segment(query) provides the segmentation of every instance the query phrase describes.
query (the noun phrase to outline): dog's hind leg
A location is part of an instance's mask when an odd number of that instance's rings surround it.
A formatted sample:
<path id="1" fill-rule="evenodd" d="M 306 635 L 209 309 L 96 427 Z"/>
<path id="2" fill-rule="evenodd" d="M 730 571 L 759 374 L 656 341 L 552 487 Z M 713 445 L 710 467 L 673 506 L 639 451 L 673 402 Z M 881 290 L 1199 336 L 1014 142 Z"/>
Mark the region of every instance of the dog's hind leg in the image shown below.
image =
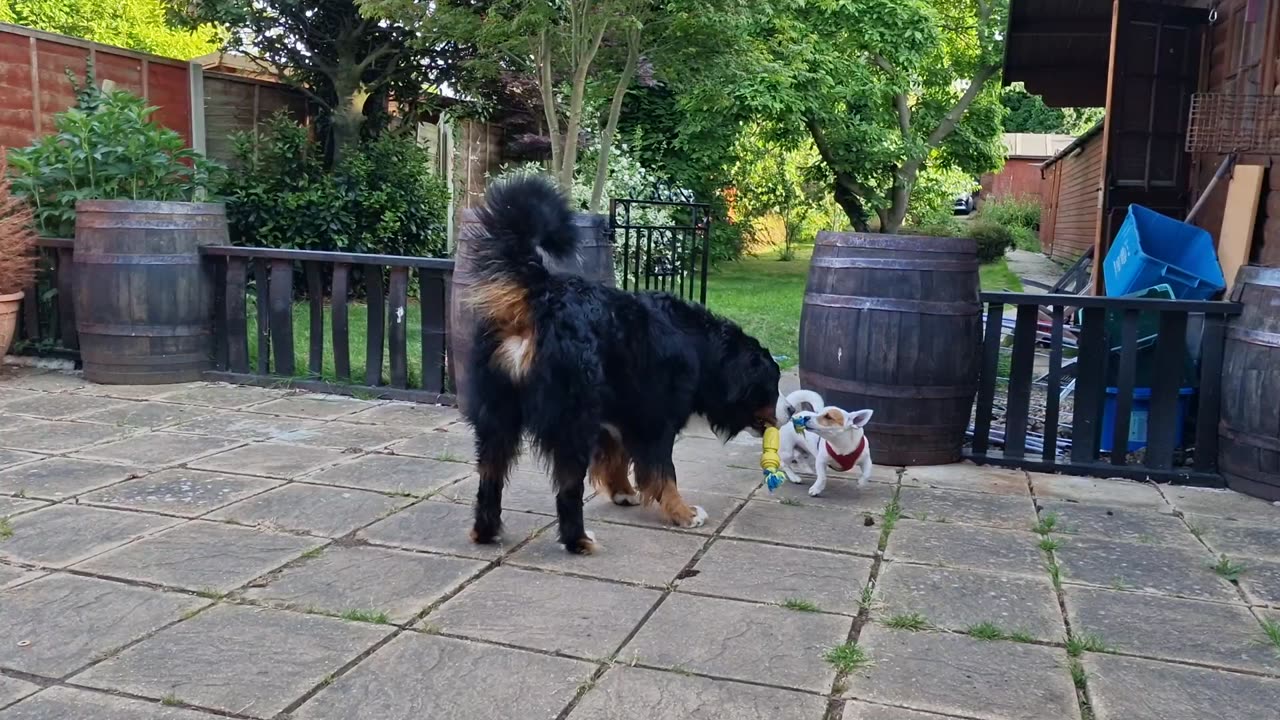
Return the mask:
<path id="1" fill-rule="evenodd" d="M 479 544 L 494 543 L 502 530 L 501 512 L 502 496 L 510 468 L 518 458 L 522 432 L 521 409 L 515 391 L 511 389 L 510 394 L 492 393 L 477 393 L 474 408 L 469 408 L 468 416 L 474 428 L 476 439 L 477 470 L 479 475 L 474 524 L 470 536 L 472 541 Z"/>
<path id="2" fill-rule="evenodd" d="M 641 499 L 627 476 L 631 460 L 621 442 L 608 431 L 602 431 L 599 436 L 595 453 L 590 469 L 590 475 L 593 485 L 601 492 L 606 494 L 615 504 L 625 506 L 638 505 Z"/>
<path id="3" fill-rule="evenodd" d="M 592 554 L 597 548 L 594 536 L 585 529 L 583 511 L 586 478 L 591 450 L 588 438 L 579 435 L 579 441 L 556 447 L 553 456 L 553 479 L 556 495 L 556 507 L 559 523 L 559 537 L 566 550 L 575 554 Z"/>

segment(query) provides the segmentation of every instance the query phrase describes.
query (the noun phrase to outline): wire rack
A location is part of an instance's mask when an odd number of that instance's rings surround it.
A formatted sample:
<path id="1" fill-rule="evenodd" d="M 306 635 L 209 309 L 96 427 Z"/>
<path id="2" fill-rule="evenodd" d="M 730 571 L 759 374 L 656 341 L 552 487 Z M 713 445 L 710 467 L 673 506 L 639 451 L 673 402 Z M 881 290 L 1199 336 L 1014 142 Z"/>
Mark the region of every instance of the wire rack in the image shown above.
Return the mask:
<path id="1" fill-rule="evenodd" d="M 1197 93 L 1192 97 L 1186 144 L 1186 152 L 1261 154 L 1280 154 L 1280 96 L 1252 94 L 1248 95 L 1212 93 Z"/>

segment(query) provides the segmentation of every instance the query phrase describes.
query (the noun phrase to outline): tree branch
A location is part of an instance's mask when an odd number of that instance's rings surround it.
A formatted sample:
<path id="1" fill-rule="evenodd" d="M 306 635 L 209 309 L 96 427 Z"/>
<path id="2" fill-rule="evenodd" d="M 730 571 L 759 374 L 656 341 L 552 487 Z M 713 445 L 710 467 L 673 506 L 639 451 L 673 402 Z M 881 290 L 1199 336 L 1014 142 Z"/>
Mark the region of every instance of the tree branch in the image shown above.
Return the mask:
<path id="1" fill-rule="evenodd" d="M 911 123 L 911 109 L 908 94 L 904 92 L 899 92 L 894 95 L 895 108 L 900 131 L 905 140 L 909 135 Z M 885 58 L 875 53 L 872 57 L 874 63 L 891 76 L 897 74 L 896 68 Z"/>
<path id="2" fill-rule="evenodd" d="M 599 154 L 591 199 L 588 210 L 593 213 L 599 212 L 608 176 L 609 159 L 625 96 L 637 69 L 640 53 L 642 30 L 638 26 L 627 30 L 627 44 L 628 52 L 626 60 L 615 87 L 606 122 L 600 140 Z"/>
<path id="3" fill-rule="evenodd" d="M 956 104 L 944 117 L 927 138 L 926 145 L 928 149 L 936 148 L 955 128 L 968 108 L 977 97 L 989 79 L 1000 69 L 994 64 L 981 67 L 971 80 L 969 86 Z"/>
<path id="4" fill-rule="evenodd" d="M 822 127 L 813 116 L 805 115 L 805 124 L 824 162 L 836 177 L 837 182 L 841 183 L 852 192 L 862 198 L 867 198 L 867 191 L 851 176 L 840 168 Z"/>

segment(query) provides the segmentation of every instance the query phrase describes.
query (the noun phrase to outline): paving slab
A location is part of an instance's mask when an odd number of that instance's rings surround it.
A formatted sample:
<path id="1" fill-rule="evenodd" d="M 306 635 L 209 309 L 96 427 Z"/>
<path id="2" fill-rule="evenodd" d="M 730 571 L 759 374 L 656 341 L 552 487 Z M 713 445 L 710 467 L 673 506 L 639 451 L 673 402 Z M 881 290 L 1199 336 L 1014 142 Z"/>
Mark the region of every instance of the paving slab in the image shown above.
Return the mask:
<path id="1" fill-rule="evenodd" d="M 499 543 L 483 545 L 472 543 L 469 538 L 474 516 L 474 510 L 468 506 L 444 502 L 426 501 L 409 507 L 358 532 L 357 537 L 376 544 L 490 560 L 497 558 L 548 524 L 553 520 L 544 516 L 506 511 L 503 515 L 504 530 Z"/>
<path id="2" fill-rule="evenodd" d="M 1085 652 L 1082 660 L 1086 673 L 1091 704 L 1096 720 L 1205 720 L 1209 718 L 1229 718 L 1233 720 L 1263 720 L 1274 718 L 1280 703 L 1280 680 L 1245 675 L 1217 670 L 1183 666 L 1143 659 Z"/>
<path id="3" fill-rule="evenodd" d="M 1280 523 L 1280 506 L 1262 499 L 1249 496 L 1229 490 L 1169 485 L 1162 488 L 1162 492 L 1170 504 L 1183 513 L 1234 519 L 1266 525 Z"/>
<path id="4" fill-rule="evenodd" d="M 1060 545 L 1056 553 L 1064 582 L 1081 583 L 1108 588 L 1143 591 L 1194 598 L 1232 602 L 1239 600 L 1235 589 L 1211 569 L 1214 559 L 1208 551 L 1113 541 L 1079 536 L 1059 538 Z"/>
<path id="5" fill-rule="evenodd" d="M 239 411 L 223 411 L 201 417 L 167 428 L 173 432 L 215 436 L 250 441 L 280 440 L 294 434 L 320 427 L 322 423 L 317 421 Z"/>
<path id="6" fill-rule="evenodd" d="M 721 539 L 717 540 L 678 583 L 678 588 L 683 591 L 779 605 L 789 600 L 811 603 L 823 611 L 854 615 L 858 613 L 861 590 L 869 582 L 872 559 L 827 552 Z"/>
<path id="7" fill-rule="evenodd" d="M 1177 546 L 1193 549 L 1201 547 L 1200 543 L 1182 519 L 1164 511 L 1142 510 L 1055 500 L 1040 500 L 1041 518 L 1054 517 L 1053 532 L 1057 534 L 1089 536 L 1113 540 L 1121 540 L 1150 545 Z"/>
<path id="8" fill-rule="evenodd" d="M 47 574 L 44 571 L 34 570 L 8 565 L 0 564 L 0 589 L 5 589 L 15 587 L 19 585 L 24 584 Z"/>
<path id="9" fill-rule="evenodd" d="M 16 678 L 0 675 L 0 709 L 40 690 L 42 686 Z"/>
<path id="10" fill-rule="evenodd" d="M 465 718 L 479 720 L 512 716 L 527 720 L 553 720 L 575 695 L 579 686 L 590 677 L 596 666 L 579 661 L 431 635 L 408 633 L 396 638 L 327 687 L 292 714 L 296 720 L 424 720 L 428 718 Z M 493 678 L 501 681 L 485 682 L 481 678 Z"/>
<path id="11" fill-rule="evenodd" d="M 190 464 L 192 468 L 222 472 L 232 472 L 284 479 L 293 479 L 340 461 L 347 457 L 341 451 L 279 443 L 256 443 L 218 454 L 205 457 Z"/>
<path id="12" fill-rule="evenodd" d="M 500 566 L 473 583 L 426 618 L 423 627 L 448 633 L 594 660 L 606 658 L 618 649 L 662 595 L 658 591 L 612 583 Z"/>
<path id="13" fill-rule="evenodd" d="M 0 469 L 34 461 L 46 456 L 41 455 L 0 448 Z M 0 424 L 0 429 L 4 426 Z"/>
<path id="14" fill-rule="evenodd" d="M 145 429 L 156 429 L 191 421 L 214 414 L 215 409 L 158 402 L 133 402 L 83 415 L 79 418 L 86 421 Z"/>
<path id="15" fill-rule="evenodd" d="M 390 445 L 388 450 L 398 455 L 414 456 L 469 465 L 473 465 L 475 458 L 475 438 L 469 432 L 436 429 Z"/>
<path id="16" fill-rule="evenodd" d="M 249 386 L 241 386 L 218 383 L 210 383 L 189 386 L 155 396 L 167 402 L 227 409 L 235 409 L 247 407 L 283 397 L 287 391 Z"/>
<path id="17" fill-rule="evenodd" d="M 48 453 L 62 453 L 71 452 L 92 445 L 126 437 L 136 431 L 135 429 L 96 423 L 61 421 L 32 420 L 5 429 L 0 435 L 0 447 Z"/>
<path id="18" fill-rule="evenodd" d="M 86 383 L 73 391 L 79 395 L 109 397 L 134 400 L 148 400 L 165 396 L 181 391 L 204 387 L 205 383 L 182 383 L 151 385 L 107 385 L 90 383 Z"/>
<path id="19" fill-rule="evenodd" d="M 0 544 L 0 558 L 58 568 L 66 567 L 134 540 L 154 533 L 183 521 L 170 517 L 83 506 L 58 504 L 18 516 L 10 520 L 13 535 Z"/>
<path id="20" fill-rule="evenodd" d="M 753 470 L 687 461 L 676 461 L 677 486 L 681 492 L 690 491 L 725 494 L 733 497 L 746 498 L 761 485 L 762 476 L 759 469 Z"/>
<path id="21" fill-rule="evenodd" d="M 172 468 L 82 495 L 81 502 L 124 509 L 152 511 L 189 517 L 197 517 L 242 499 L 265 491 L 280 484 L 277 480 L 202 471 L 185 468 Z"/>
<path id="22" fill-rule="evenodd" d="M 756 719 L 783 720 L 821 720 L 827 707 L 825 699 L 793 691 L 618 665 L 611 668 L 587 693 L 569 716 L 569 720 L 687 720 L 735 720 Z"/>
<path id="23" fill-rule="evenodd" d="M 123 481 L 135 476 L 140 472 L 137 468 L 115 464 L 67 458 L 49 458 L 0 471 L 0 492 L 52 500 L 60 500 Z"/>
<path id="24" fill-rule="evenodd" d="M 1239 578 L 1239 585 L 1251 603 L 1261 605 L 1269 605 L 1275 607 L 1280 607 L 1280 560 L 1264 560 L 1252 558 L 1247 561 L 1246 569 Z"/>
<path id="25" fill-rule="evenodd" d="M 719 599 L 677 594 L 669 596 L 622 651 L 618 659 L 625 663 L 673 669 L 726 678 L 822 693 L 830 692 L 836 671 L 823 657 L 829 649 L 844 642 L 852 624 L 849 618 L 827 614 L 796 612 L 779 608 Z"/>
<path id="26" fill-rule="evenodd" d="M 1098 505 L 1167 511 L 1169 506 L 1154 485 L 1116 478 L 1102 479 L 1030 472 L 1029 476 L 1037 498 L 1067 500 Z"/>
<path id="27" fill-rule="evenodd" d="M 69 394 L 38 393 L 32 396 L 5 403 L 2 410 L 6 413 L 17 414 L 51 420 L 64 420 L 104 411 L 120 411 L 131 403 L 127 401 L 97 397 Z"/>
<path id="28" fill-rule="evenodd" d="M 334 546 L 323 550 L 319 556 L 289 567 L 269 578 L 264 586 L 252 587 L 243 593 L 245 598 L 270 604 L 337 615 L 354 610 L 386 613 L 392 623 L 405 623 L 483 568 L 485 564 L 479 561 L 400 551 L 369 546 L 344 547 Z"/>
<path id="29" fill-rule="evenodd" d="M 385 403 L 349 416 L 345 419 L 357 422 L 379 423 L 428 430 L 460 420 L 461 415 L 457 409 L 451 407 L 421 404 L 393 402 Z"/>
<path id="30" fill-rule="evenodd" d="M 588 556 L 569 554 L 559 542 L 555 527 L 550 528 L 507 559 L 508 563 L 660 587 L 672 582 L 706 542 L 702 537 L 665 530 L 654 530 L 627 526 L 597 524 L 594 530 L 600 547 L 595 554 Z"/>
<path id="31" fill-rule="evenodd" d="M 702 535 L 712 535 L 733 512 L 745 502 L 744 498 L 716 493 L 687 490 L 680 493 L 687 504 L 703 508 L 708 516 L 706 523 L 697 528 L 683 528 L 671 525 L 661 513 L 657 505 L 623 506 L 617 505 L 609 498 L 602 494 L 596 494 L 587 501 L 583 513 L 589 524 L 596 520 L 606 522 L 672 530 Z"/>
<path id="32" fill-rule="evenodd" d="M 262 528 L 300 532 L 332 538 L 341 537 L 384 517 L 411 501 L 407 498 L 397 497 L 347 488 L 291 483 L 223 508 L 211 514 L 209 519 L 224 520 Z"/>
<path id="33" fill-rule="evenodd" d="M 931 626 L 954 631 L 964 631 L 976 624 L 992 623 L 1007 633 L 1023 632 L 1041 641 L 1061 642 L 1065 632 L 1056 594 L 1048 577 L 1033 577 L 967 570 L 927 567 L 891 562 L 882 565 L 877 583 L 873 616 L 882 623 L 897 615 L 919 613 Z"/>
<path id="34" fill-rule="evenodd" d="M 1029 497 L 1030 491 L 1026 473 L 1019 470 L 981 466 L 966 461 L 947 465 L 907 467 L 901 477 L 903 486 L 929 487 L 973 491 L 1002 495 Z"/>
<path id="35" fill-rule="evenodd" d="M 0 593 L 0 625 L 5 628 L 4 641 L 0 643 L 0 667 L 52 678 L 60 678 L 125 645 L 180 619 L 184 613 L 204 605 L 207 601 L 186 595 L 130 586 L 105 580 L 61 574 L 54 574 Z"/>
<path id="36" fill-rule="evenodd" d="M 1256 618 L 1243 606 L 1064 585 L 1066 605 L 1074 632 L 1091 634 L 1099 638 L 1108 650 L 1158 659 L 1163 659 L 1280 675 L 1280 655 L 1265 640 Z"/>
<path id="37" fill-rule="evenodd" d="M 219 711 L 241 713 L 257 718 L 272 718 L 328 677 L 389 634 L 390 627 L 283 611 L 221 604 L 163 631 L 76 676 L 77 685 L 114 690 L 150 698 L 176 697 L 180 701 Z"/>
<path id="38" fill-rule="evenodd" d="M 851 700 L 846 702 L 841 720 L 946 720 L 953 716 L 945 716 L 932 713 L 925 713 L 892 706 L 878 705 Z"/>
<path id="39" fill-rule="evenodd" d="M 308 419 L 333 419 L 376 407 L 382 403 L 375 401 L 368 401 L 335 395 L 300 393 L 255 406 L 254 412 L 297 417 Z"/>
<path id="40" fill-rule="evenodd" d="M 1202 539 L 1214 552 L 1227 555 L 1232 558 L 1241 557 L 1268 559 L 1274 559 L 1280 556 L 1280 524 L 1263 525 L 1251 522 L 1197 515 L 1188 515 L 1187 520 L 1190 526 L 1196 529 Z"/>
<path id="41" fill-rule="evenodd" d="M 877 549 L 881 529 L 879 517 L 869 513 L 861 513 L 845 509 L 814 506 L 797 506 L 752 499 L 738 513 L 723 532 L 724 536 L 874 556 Z"/>
<path id="42" fill-rule="evenodd" d="M 349 451 L 372 451 L 424 432 L 422 428 L 409 426 L 331 421 L 319 426 L 301 430 L 281 436 L 280 440 L 303 445 L 341 449 Z"/>
<path id="43" fill-rule="evenodd" d="M 754 446 L 733 442 L 727 443 L 696 437 L 683 437 L 674 445 L 672 456 L 677 462 L 697 462 L 719 467 L 730 466 L 749 469 L 758 468 L 761 449 L 758 443 Z"/>
<path id="44" fill-rule="evenodd" d="M 778 502 L 795 505 L 802 505 L 880 514 L 893 498 L 896 489 L 893 485 L 885 483 L 869 483 L 865 488 L 859 488 L 856 482 L 830 478 L 822 496 L 812 497 L 808 495 L 809 483 L 801 484 L 786 482 L 771 494 L 762 489 L 752 497 L 757 500 Z M 753 482 L 752 489 L 760 485 L 760 473 L 758 469 L 752 478 Z"/>
<path id="45" fill-rule="evenodd" d="M 51 687 L 6 711 L 5 720 L 216 720 L 219 716 L 197 711 L 103 693 L 67 687 Z"/>
<path id="46" fill-rule="evenodd" d="M 897 631 L 872 624 L 863 630 L 859 643 L 871 661 L 850 675 L 846 697 L 937 713 L 992 720 L 1042 720 L 1046 718 L 1080 718 L 1076 695 L 1068 667 L 1068 657 L 1064 650 L 1014 642 L 978 640 L 967 636 L 944 633 Z"/>
<path id="47" fill-rule="evenodd" d="M 4 378 L 6 386 L 24 390 L 46 392 L 68 392 L 83 388 L 90 384 L 79 374 L 59 372 L 40 372 L 20 371 Z"/>
<path id="48" fill-rule="evenodd" d="M 3 411 L 9 403 L 24 402 L 32 398 L 42 397 L 44 393 L 22 389 L 11 383 L 8 377 L 0 376 L 0 379 L 5 379 L 5 392 L 3 396 L 0 396 L 0 411 Z"/>
<path id="49" fill-rule="evenodd" d="M 321 540 L 196 520 L 102 555 L 79 565 L 75 569 L 116 577 L 198 591 L 229 592 L 323 544 Z"/>
<path id="50" fill-rule="evenodd" d="M 154 432 L 115 442 L 99 445 L 79 451 L 76 456 L 81 458 L 102 460 L 151 469 L 157 469 L 181 464 L 244 444 L 242 440 L 174 433 Z"/>
<path id="51" fill-rule="evenodd" d="M 907 520 L 898 520 L 890 535 L 885 555 L 893 559 L 948 567 L 998 571 L 1043 577 L 1045 571 L 1045 561 L 1038 547 L 1039 536 L 1029 532 L 980 527 L 959 524 Z"/>
<path id="52" fill-rule="evenodd" d="M 49 505 L 50 503 L 40 500 L 12 497 L 0 496 L 0 517 L 10 517 Z"/>
<path id="53" fill-rule="evenodd" d="M 307 482 L 335 485 L 391 493 L 399 493 L 421 496 L 429 494 L 469 475 L 474 470 L 470 464 L 437 461 L 415 457 L 407 457 L 378 454 L 371 454 L 321 471 L 306 478 Z"/>
<path id="54" fill-rule="evenodd" d="M 905 516 L 917 519 L 939 522 L 953 522 L 1016 530 L 1030 530 L 1037 521 L 1034 504 L 1026 497 L 927 488 L 903 487 L 899 494 L 899 504 Z"/>

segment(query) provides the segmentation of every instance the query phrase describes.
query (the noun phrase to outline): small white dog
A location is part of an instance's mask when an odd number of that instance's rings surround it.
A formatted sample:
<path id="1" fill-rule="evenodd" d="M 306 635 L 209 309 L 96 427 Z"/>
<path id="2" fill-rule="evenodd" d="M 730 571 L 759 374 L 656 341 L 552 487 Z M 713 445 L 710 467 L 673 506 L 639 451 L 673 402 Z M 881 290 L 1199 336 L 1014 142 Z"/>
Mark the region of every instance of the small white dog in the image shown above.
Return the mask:
<path id="1" fill-rule="evenodd" d="M 780 427 L 780 443 L 779 454 L 785 474 L 792 483 L 803 483 L 796 471 L 814 472 L 816 479 L 808 491 L 809 496 L 818 496 L 825 490 L 828 470 L 847 472 L 858 466 L 860 473 L 858 487 L 865 487 L 872 471 L 872 461 L 868 440 L 863 429 L 871 418 L 874 411 L 867 409 L 851 412 L 832 406 L 826 406 L 820 395 L 813 391 L 798 390 L 779 398 L 776 409 Z M 802 409 L 806 404 L 811 410 Z"/>

